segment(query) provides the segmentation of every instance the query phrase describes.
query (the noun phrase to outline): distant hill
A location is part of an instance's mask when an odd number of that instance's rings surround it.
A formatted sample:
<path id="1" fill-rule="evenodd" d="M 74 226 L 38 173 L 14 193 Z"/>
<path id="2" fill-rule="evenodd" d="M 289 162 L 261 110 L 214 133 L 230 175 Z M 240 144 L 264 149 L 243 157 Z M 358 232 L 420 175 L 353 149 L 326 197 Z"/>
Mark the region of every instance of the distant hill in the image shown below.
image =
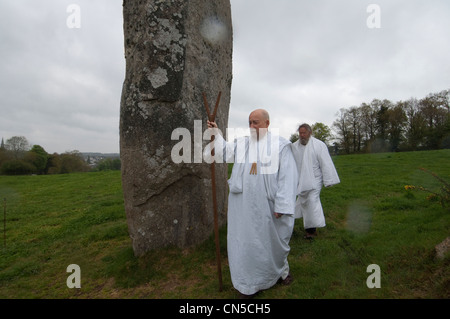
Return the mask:
<path id="1" fill-rule="evenodd" d="M 120 158 L 120 154 L 118 153 L 105 153 L 87 152 L 80 152 L 83 157 L 83 158 L 89 165 L 94 166 L 102 160 L 107 159 L 113 159 Z"/>
<path id="2" fill-rule="evenodd" d="M 89 157 L 87 156 L 94 157 L 111 158 L 120 158 L 120 154 L 118 153 L 105 153 L 87 152 L 81 152 L 82 156 L 85 158 Z"/>

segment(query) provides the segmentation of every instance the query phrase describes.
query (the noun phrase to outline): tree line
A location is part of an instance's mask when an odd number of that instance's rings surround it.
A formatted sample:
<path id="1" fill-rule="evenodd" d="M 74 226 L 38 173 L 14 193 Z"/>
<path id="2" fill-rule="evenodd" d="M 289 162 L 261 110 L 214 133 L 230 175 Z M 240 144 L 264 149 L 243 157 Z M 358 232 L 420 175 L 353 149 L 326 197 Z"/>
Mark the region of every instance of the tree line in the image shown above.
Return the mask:
<path id="1" fill-rule="evenodd" d="M 444 90 L 437 93 L 432 93 L 421 99 L 413 98 L 406 101 L 399 101 L 394 103 L 386 99 L 382 100 L 376 99 L 369 103 L 363 103 L 359 106 L 354 106 L 347 109 L 340 109 L 334 122 L 333 127 L 337 134 L 336 139 L 340 149 L 345 153 L 400 151 L 428 150 L 446 148 L 450 148 L 450 90 Z"/>
<path id="2" fill-rule="evenodd" d="M 386 99 L 375 99 L 368 103 L 363 103 L 359 106 L 354 106 L 347 108 L 342 108 L 336 113 L 337 118 L 332 125 L 335 135 L 331 134 L 331 129 L 322 123 L 316 123 L 312 125 L 313 135 L 327 143 L 332 143 L 331 152 L 335 154 L 346 154 L 376 152 L 388 152 L 430 150 L 446 148 L 450 148 L 450 90 L 444 90 L 436 93 L 431 93 L 421 99 L 414 98 L 404 101 L 392 102 Z M 296 141 L 298 134 L 293 134 L 290 141 Z"/>
<path id="3" fill-rule="evenodd" d="M 28 140 L 22 136 L 15 136 L 5 141 L 3 137 L 0 146 L 0 174 L 4 175 L 53 174 L 61 174 L 79 172 L 86 172 L 94 170 L 109 170 L 120 169 L 120 159 L 105 159 L 101 161 L 94 167 L 84 160 L 83 155 L 78 151 L 69 151 L 61 154 L 55 153 L 51 154 L 47 153 L 43 147 L 39 145 L 34 145 L 30 147 Z"/>

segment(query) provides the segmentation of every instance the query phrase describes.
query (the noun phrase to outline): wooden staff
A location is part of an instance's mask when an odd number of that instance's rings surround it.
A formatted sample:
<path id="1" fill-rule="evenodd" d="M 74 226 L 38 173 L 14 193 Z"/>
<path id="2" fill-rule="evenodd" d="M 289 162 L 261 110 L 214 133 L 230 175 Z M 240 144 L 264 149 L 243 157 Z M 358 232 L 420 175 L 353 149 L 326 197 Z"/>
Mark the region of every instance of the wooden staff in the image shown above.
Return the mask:
<path id="1" fill-rule="evenodd" d="M 212 189 L 213 202 L 214 216 L 214 229 L 215 235 L 216 255 L 217 267 L 219 283 L 219 291 L 222 291 L 222 273 L 221 269 L 220 246 L 219 240 L 218 217 L 217 204 L 216 193 L 215 170 L 215 160 L 211 164 Z M 219 104 L 221 96 L 221 91 L 219 93 L 213 113 L 211 115 L 205 93 L 203 93 L 203 98 L 205 107 L 208 117 L 209 121 L 214 122 Z M 215 150 L 214 147 L 210 155 L 215 156 Z M 212 135 L 211 138 L 211 142 L 213 142 L 216 136 Z"/>

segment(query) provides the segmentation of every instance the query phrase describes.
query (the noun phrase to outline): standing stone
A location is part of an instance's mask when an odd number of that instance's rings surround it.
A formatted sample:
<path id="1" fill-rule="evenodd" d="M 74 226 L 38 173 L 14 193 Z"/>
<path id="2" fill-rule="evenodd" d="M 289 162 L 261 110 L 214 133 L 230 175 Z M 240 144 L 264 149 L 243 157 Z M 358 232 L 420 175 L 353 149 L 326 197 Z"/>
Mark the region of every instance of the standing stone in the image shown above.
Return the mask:
<path id="1" fill-rule="evenodd" d="M 202 92 L 207 94 L 208 102 L 213 110 L 218 93 L 223 92 L 216 120 L 220 128 L 227 128 L 232 77 L 232 31 L 230 0 L 152 0 L 138 1 L 124 0 L 123 4 L 126 68 L 126 74 L 122 93 L 120 123 L 120 149 L 122 165 L 122 182 L 128 226 L 135 255 L 139 256 L 150 250 L 168 246 L 187 247 L 202 242 L 213 233 L 213 211 L 210 164 L 194 162 L 209 140 L 203 140 L 202 134 L 206 129 L 207 114 L 204 108 Z M 216 164 L 217 199 L 220 225 L 226 220 L 227 200 L 227 164 Z M 189 143 L 191 150 L 190 161 L 175 164 L 171 156 L 173 147 L 182 141 L 182 137 L 176 135 L 172 141 L 172 132 L 178 128 L 185 128 L 189 131 L 191 139 Z M 198 121 L 194 133 L 194 121 Z"/>

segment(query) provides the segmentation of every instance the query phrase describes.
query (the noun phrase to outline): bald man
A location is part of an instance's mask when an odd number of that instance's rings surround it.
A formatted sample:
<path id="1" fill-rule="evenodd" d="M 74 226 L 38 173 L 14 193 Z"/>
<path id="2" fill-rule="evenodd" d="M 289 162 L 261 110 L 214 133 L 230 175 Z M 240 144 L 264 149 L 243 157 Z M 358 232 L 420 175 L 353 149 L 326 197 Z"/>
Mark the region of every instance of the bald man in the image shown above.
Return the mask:
<path id="1" fill-rule="evenodd" d="M 214 145 L 215 149 L 221 149 L 226 161 L 234 163 L 232 172 L 229 182 L 227 244 L 229 266 L 233 285 L 240 293 L 242 298 L 250 298 L 260 291 L 270 288 L 278 282 L 289 284 L 292 280 L 287 259 L 290 249 L 289 243 L 294 225 L 294 217 L 298 175 L 296 166 L 289 141 L 268 131 L 270 120 L 268 112 L 262 108 L 252 112 L 249 117 L 250 136 L 242 137 L 227 143 L 220 134 L 216 134 Z M 207 121 L 208 126 L 211 130 L 217 128 L 216 123 Z M 210 155 L 211 151 L 208 145 L 205 149 L 204 156 Z"/>

